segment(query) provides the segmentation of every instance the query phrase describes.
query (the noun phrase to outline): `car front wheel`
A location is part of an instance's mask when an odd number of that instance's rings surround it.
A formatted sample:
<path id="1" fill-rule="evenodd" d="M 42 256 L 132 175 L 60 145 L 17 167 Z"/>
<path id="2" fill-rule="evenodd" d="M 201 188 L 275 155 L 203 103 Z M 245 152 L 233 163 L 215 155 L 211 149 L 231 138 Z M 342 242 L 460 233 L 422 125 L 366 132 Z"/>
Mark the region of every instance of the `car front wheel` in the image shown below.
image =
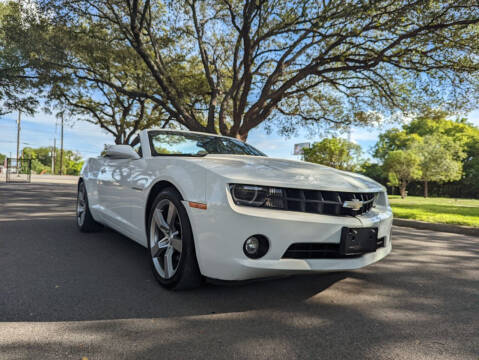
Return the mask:
<path id="1" fill-rule="evenodd" d="M 167 188 L 157 195 L 150 212 L 148 234 L 149 254 L 154 275 L 161 285 L 167 288 L 180 290 L 198 287 L 201 283 L 201 275 L 199 270 L 195 252 L 194 243 L 191 227 L 186 210 L 180 200 L 181 198 L 175 189 Z"/>
<path id="2" fill-rule="evenodd" d="M 85 184 L 81 181 L 78 187 L 77 200 L 76 213 L 77 225 L 81 232 L 93 232 L 101 230 L 101 225 L 94 220 L 89 208 L 88 197 Z"/>

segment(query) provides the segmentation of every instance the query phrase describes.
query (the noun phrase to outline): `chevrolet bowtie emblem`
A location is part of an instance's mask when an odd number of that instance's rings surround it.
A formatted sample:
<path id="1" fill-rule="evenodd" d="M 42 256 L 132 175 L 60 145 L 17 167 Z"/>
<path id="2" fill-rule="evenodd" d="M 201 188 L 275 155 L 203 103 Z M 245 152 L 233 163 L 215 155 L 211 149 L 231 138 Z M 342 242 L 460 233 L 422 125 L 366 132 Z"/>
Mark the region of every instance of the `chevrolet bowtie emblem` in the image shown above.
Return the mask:
<path id="1" fill-rule="evenodd" d="M 357 199 L 354 199 L 343 202 L 343 206 L 344 208 L 348 208 L 356 211 L 361 209 L 361 208 L 363 205 L 363 201 Z"/>

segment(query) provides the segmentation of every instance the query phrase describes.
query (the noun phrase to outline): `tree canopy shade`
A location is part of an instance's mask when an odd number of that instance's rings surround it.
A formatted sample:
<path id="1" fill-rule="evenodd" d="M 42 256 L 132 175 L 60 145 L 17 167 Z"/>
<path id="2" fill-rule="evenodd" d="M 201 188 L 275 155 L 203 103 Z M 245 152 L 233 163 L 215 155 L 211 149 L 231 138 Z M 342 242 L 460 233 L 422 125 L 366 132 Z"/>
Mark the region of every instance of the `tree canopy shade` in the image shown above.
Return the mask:
<path id="1" fill-rule="evenodd" d="M 362 152 L 360 146 L 347 140 L 339 138 L 326 138 L 321 141 L 314 143 L 311 148 L 303 148 L 305 161 L 313 162 L 342 170 L 353 171 L 358 171 L 360 168 L 361 156 Z"/>
<path id="2" fill-rule="evenodd" d="M 154 80 L 152 86 L 141 88 L 132 83 L 125 87 L 113 79 L 97 74 L 84 74 L 85 78 L 97 80 L 129 97 L 147 99 L 161 107 L 168 118 L 191 130 L 214 132 L 245 139 L 251 129 L 261 124 L 268 126 L 279 125 L 283 132 L 293 132 L 297 126 L 366 124 L 398 111 L 410 112 L 421 108 L 424 104 L 456 107 L 475 106 L 476 80 L 473 75 L 478 69 L 479 38 L 478 34 L 479 6 L 475 1 L 377 1 L 243 0 L 39 0 L 46 10 L 55 12 L 54 20 L 66 28 L 102 26 L 115 36 L 108 38 L 109 45 L 132 48 L 142 62 L 144 71 Z"/>

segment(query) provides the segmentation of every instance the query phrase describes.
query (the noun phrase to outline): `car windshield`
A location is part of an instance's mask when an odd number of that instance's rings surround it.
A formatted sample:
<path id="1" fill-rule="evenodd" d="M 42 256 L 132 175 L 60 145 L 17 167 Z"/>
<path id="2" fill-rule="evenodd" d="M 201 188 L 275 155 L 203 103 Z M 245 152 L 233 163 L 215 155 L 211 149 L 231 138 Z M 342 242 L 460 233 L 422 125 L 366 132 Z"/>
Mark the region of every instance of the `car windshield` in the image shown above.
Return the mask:
<path id="1" fill-rule="evenodd" d="M 153 156 L 163 156 L 167 155 L 186 156 L 204 156 L 208 154 L 225 154 L 242 155 L 265 156 L 265 154 L 251 146 L 239 140 L 232 138 L 222 137 L 200 134 L 165 131 L 149 131 L 150 144 Z"/>

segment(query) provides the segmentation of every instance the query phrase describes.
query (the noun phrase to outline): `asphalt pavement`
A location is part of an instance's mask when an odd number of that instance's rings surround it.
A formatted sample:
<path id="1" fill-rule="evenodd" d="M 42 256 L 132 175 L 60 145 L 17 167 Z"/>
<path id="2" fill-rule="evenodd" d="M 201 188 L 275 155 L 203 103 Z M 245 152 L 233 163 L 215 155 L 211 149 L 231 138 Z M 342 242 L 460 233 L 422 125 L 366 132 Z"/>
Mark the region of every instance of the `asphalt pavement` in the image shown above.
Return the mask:
<path id="1" fill-rule="evenodd" d="M 230 285 L 208 284 L 197 290 L 178 292 L 166 291 L 156 283 L 149 269 L 146 249 L 119 234 L 107 229 L 95 234 L 83 234 L 77 230 L 74 218 L 75 186 L 70 184 L 0 184 L 0 359 L 192 359 L 462 359 L 479 360 L 479 238 L 461 235 L 395 227 L 393 233 L 393 253 L 382 261 L 359 271 L 299 276 Z"/>

